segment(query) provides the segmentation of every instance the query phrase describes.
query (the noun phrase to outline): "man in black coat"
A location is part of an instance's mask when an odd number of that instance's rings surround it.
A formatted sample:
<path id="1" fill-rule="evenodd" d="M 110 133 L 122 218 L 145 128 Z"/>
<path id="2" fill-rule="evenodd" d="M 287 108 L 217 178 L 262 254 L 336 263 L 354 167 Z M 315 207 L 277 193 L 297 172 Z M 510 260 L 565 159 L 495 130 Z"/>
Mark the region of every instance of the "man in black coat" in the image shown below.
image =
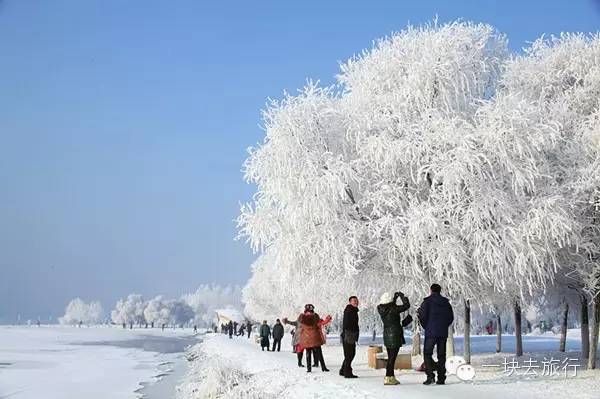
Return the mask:
<path id="1" fill-rule="evenodd" d="M 435 382 L 434 366 L 434 362 L 432 357 L 434 346 L 437 347 L 437 385 L 444 385 L 446 377 L 445 361 L 446 363 L 446 342 L 448 335 L 448 329 L 453 321 L 453 310 L 447 298 L 440 295 L 441 287 L 437 284 L 432 284 L 430 288 L 431 295 L 425 298 L 418 311 L 419 322 L 425 331 L 424 352 L 424 358 L 426 366 L 427 379 L 424 384 L 429 385 Z"/>
<path id="2" fill-rule="evenodd" d="M 342 333 L 341 335 L 344 355 L 344 359 L 339 374 L 347 378 L 357 378 L 357 376 L 353 374 L 351 364 L 355 356 L 356 350 L 356 344 L 359 338 L 359 325 L 358 308 L 359 302 L 357 296 L 350 296 L 349 302 L 344 311 L 343 320 Z"/>
<path id="3" fill-rule="evenodd" d="M 249 339 L 251 334 L 252 328 L 252 324 L 249 320 L 246 325 L 247 331 L 247 338 Z"/>
<path id="4" fill-rule="evenodd" d="M 281 345 L 281 339 L 283 338 L 284 334 L 284 330 L 283 326 L 280 321 L 281 320 L 277 318 L 276 323 L 273 327 L 272 331 L 273 343 L 272 351 L 274 352 L 277 345 L 277 351 L 280 351 Z"/>
<path id="5" fill-rule="evenodd" d="M 227 329 L 230 340 L 231 339 L 233 335 L 233 322 L 230 320 L 227 326 Z"/>

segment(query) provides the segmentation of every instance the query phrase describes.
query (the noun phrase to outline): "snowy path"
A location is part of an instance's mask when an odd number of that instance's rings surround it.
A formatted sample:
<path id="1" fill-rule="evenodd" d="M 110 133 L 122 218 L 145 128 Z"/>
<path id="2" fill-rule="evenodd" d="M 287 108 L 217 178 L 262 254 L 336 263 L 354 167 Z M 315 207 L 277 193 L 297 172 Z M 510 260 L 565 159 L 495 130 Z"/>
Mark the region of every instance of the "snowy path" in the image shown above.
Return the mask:
<path id="1" fill-rule="evenodd" d="M 291 353 L 289 339 L 280 353 L 264 352 L 251 340 L 239 338 L 231 340 L 224 336 L 217 334 L 208 337 L 205 342 L 196 346 L 193 351 L 201 358 L 192 365 L 186 384 L 180 387 L 180 398 L 205 398 L 212 394 L 220 394 L 227 398 L 279 397 L 302 398 L 397 398 L 401 395 L 413 399 L 484 397 L 488 399 L 505 398 L 511 395 L 521 398 L 547 398 L 550 391 L 552 397 L 565 396 L 572 398 L 599 398 L 600 371 L 584 371 L 574 378 L 541 378 L 527 380 L 517 377 L 501 377 L 498 370 L 490 371 L 477 366 L 484 362 L 497 360 L 498 356 L 491 354 L 475 357 L 473 363 L 479 373 L 475 383 L 463 383 L 454 376 L 449 376 L 445 386 L 423 386 L 424 374 L 416 371 L 397 371 L 396 376 L 402 385 L 396 386 L 383 386 L 384 370 L 375 370 L 368 368 L 366 358 L 366 346 L 358 346 L 357 356 L 353 364 L 355 373 L 361 377 L 350 381 L 337 375 L 342 359 L 342 351 L 340 345 L 328 345 L 324 347 L 324 356 L 330 372 L 324 373 L 318 369 L 309 374 L 303 369 L 297 367 L 295 355 Z M 510 358 L 510 353 L 501 356 Z"/>

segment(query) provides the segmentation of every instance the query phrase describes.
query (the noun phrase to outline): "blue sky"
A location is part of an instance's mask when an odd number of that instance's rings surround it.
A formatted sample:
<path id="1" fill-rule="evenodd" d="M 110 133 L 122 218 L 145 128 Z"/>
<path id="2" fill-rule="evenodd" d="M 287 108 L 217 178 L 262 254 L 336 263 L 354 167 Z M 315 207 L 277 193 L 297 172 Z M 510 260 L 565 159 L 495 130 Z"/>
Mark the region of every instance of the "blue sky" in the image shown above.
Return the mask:
<path id="1" fill-rule="evenodd" d="M 268 1 L 224 1 L 0 0 L 0 322 L 12 321 L 19 312 L 24 319 L 59 315 L 69 298 L 100 299 L 109 310 L 117 298 L 132 292 L 178 296 L 204 282 L 245 283 L 254 257 L 244 242 L 234 242 L 239 203 L 248 200 L 255 189 L 242 181 L 241 168 L 248 147 L 261 141 L 260 112 L 268 97 L 280 97 L 284 89 L 293 92 L 311 78 L 332 84 L 339 62 L 370 46 L 373 40 L 404 28 L 408 23 L 423 24 L 438 15 L 441 22 L 459 18 L 490 23 L 506 34 L 515 52 L 540 35 L 568 31 L 598 31 L 600 8 L 591 0 L 553 1 Z"/>

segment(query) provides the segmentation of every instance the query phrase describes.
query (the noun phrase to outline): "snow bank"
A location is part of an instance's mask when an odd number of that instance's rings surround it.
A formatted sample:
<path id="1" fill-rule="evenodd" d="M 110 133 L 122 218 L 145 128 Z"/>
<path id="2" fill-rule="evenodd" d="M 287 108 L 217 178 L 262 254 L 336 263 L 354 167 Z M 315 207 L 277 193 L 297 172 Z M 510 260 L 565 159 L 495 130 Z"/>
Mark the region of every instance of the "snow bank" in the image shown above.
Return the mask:
<path id="1" fill-rule="evenodd" d="M 297 368 L 296 357 L 292 352 L 288 334 L 284 339 L 281 352 L 262 352 L 254 340 L 238 337 L 231 339 L 221 334 L 208 334 L 203 342 L 193 347 L 188 353 L 190 364 L 188 374 L 178 388 L 178 399 L 188 399 L 297 398 L 376 398 L 380 399 L 404 397 L 415 399 L 445 399 L 479 397 L 490 399 L 512 397 L 537 399 L 552 397 L 563 397 L 587 399 L 597 398 L 600 387 L 600 372 L 592 370 L 580 370 L 577 377 L 569 378 L 558 377 L 538 378 L 502 375 L 499 369 L 484 368 L 484 364 L 499 364 L 505 357 L 510 361 L 513 355 L 509 353 L 494 354 L 495 336 L 478 336 L 474 338 L 487 348 L 486 352 L 472 356 L 473 364 L 477 371 L 476 379 L 470 383 L 463 383 L 454 376 L 448 377 L 446 386 L 423 386 L 424 374 L 413 370 L 396 371 L 396 376 L 402 385 L 392 387 L 383 385 L 384 370 L 375 370 L 368 368 L 366 355 L 367 345 L 359 345 L 353 367 L 360 379 L 348 380 L 341 377 L 337 373 L 343 359 L 342 349 L 332 337 L 323 348 L 325 360 L 331 372 L 325 373 L 316 368 L 309 375 L 304 368 Z M 557 353 L 558 337 L 527 337 L 525 339 L 525 351 L 529 345 L 539 350 L 535 353 L 527 353 L 520 359 L 521 363 L 530 357 L 540 360 L 546 357 L 577 357 L 578 352 Z M 413 367 L 419 365 L 423 358 L 413 357 Z M 411 347 L 405 346 L 400 350 L 407 353 Z M 367 337 L 361 337 L 361 342 L 367 343 Z"/>

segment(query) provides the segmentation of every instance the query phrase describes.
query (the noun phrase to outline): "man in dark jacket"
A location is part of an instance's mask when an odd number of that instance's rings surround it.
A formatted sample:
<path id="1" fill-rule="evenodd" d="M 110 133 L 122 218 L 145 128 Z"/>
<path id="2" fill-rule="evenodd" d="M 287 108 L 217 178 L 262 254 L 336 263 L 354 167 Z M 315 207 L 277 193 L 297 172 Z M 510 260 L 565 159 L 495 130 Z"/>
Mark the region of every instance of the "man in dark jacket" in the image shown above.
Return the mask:
<path id="1" fill-rule="evenodd" d="M 252 328 L 252 324 L 249 320 L 246 325 L 247 331 L 247 338 L 249 339 L 251 334 Z"/>
<path id="2" fill-rule="evenodd" d="M 359 302 L 357 296 L 350 296 L 349 302 L 344 311 L 343 318 L 342 334 L 341 335 L 344 355 L 344 359 L 339 374 L 347 378 L 357 378 L 357 376 L 353 374 L 351 364 L 355 356 L 356 350 L 356 346 L 359 336 L 359 321 L 358 310 Z"/>
<path id="3" fill-rule="evenodd" d="M 276 347 L 277 347 L 277 351 L 280 351 L 281 345 L 281 339 L 283 338 L 284 334 L 284 330 L 283 326 L 280 321 L 280 319 L 277 319 L 275 324 L 272 329 L 272 334 L 273 342 L 272 351 L 274 352 Z"/>
<path id="4" fill-rule="evenodd" d="M 426 366 L 427 380 L 423 383 L 430 386 L 435 380 L 433 354 L 434 346 L 437 347 L 437 385 L 444 385 L 446 377 L 445 361 L 446 363 L 446 343 L 448 335 L 448 329 L 453 321 L 453 310 L 447 298 L 440 295 L 441 287 L 437 284 L 432 284 L 430 288 L 431 295 L 425 298 L 418 311 L 418 317 L 421 325 L 425 330 L 424 353 L 424 358 Z"/>

